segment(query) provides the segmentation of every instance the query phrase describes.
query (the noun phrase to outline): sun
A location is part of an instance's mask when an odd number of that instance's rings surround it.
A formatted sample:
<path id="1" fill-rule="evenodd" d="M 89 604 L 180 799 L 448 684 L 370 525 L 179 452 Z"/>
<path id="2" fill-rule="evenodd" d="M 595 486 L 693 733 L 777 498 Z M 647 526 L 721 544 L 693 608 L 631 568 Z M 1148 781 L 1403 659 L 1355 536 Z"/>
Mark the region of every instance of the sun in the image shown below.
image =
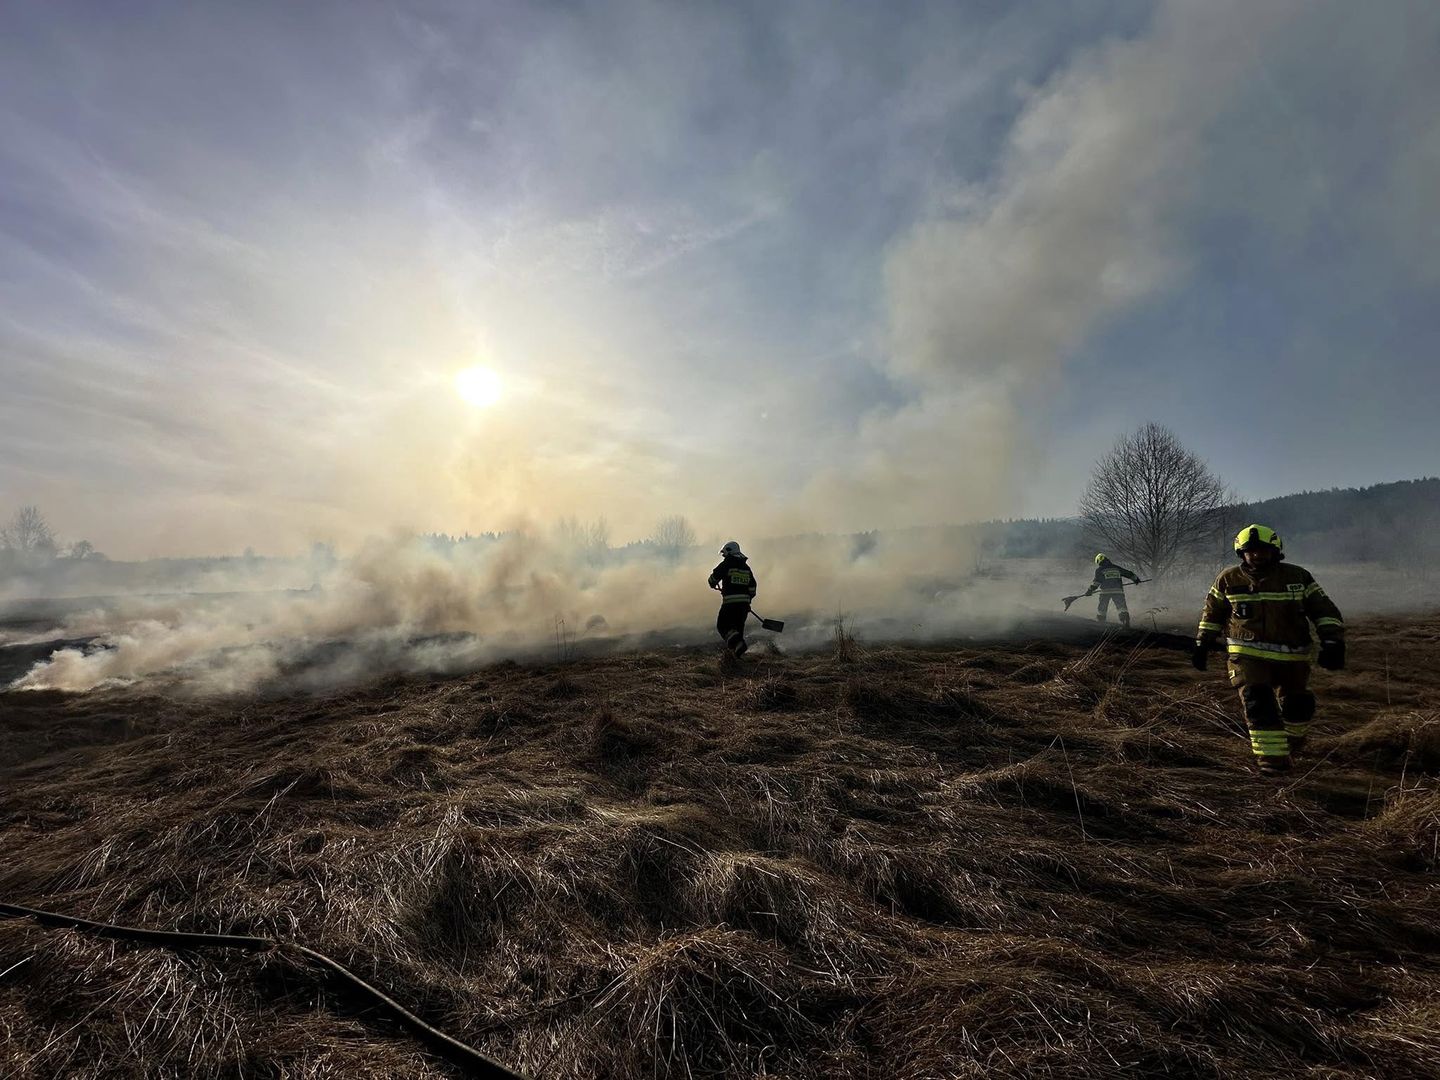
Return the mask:
<path id="1" fill-rule="evenodd" d="M 462 399 L 472 406 L 479 408 L 487 408 L 496 404 L 501 398 L 503 391 L 502 381 L 498 373 L 492 369 L 484 366 L 474 366 L 458 371 L 454 377 L 455 388 Z"/>

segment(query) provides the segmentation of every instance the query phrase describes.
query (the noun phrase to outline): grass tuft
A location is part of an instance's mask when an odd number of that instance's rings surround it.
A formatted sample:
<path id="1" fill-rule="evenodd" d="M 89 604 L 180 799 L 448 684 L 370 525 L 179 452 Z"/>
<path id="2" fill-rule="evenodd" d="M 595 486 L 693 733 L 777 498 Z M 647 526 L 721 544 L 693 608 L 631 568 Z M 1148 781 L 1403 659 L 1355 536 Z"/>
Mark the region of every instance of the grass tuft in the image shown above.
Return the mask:
<path id="1" fill-rule="evenodd" d="M 194 702 L 125 689 L 78 696 L 0 694 L 0 899 L 145 927 L 274 935 L 331 953 L 430 1021 L 527 1073 L 555 1080 L 589 1077 L 1067 1077 L 1429 1076 L 1440 1053 L 1440 913 L 1433 900 L 1440 845 L 1436 731 L 1440 684 L 1427 667 L 1440 621 L 1418 619 L 1351 626 L 1355 670 L 1317 678 L 1320 707 L 1301 766 L 1283 782 L 1256 778 L 1234 694 L 1220 676 L 1197 677 L 1181 652 L 1124 643 L 858 648 L 845 625 L 816 649 L 718 670 L 706 651 L 656 652 L 535 667 L 501 665 L 454 680 L 400 679 L 325 696 Z M 451 1074 L 408 1038 L 346 1008 L 318 974 L 267 956 L 168 953 L 0 919 L 0 1075 L 8 1077 L 443 1077 Z M 1389 653 L 1391 678 L 1376 677 L 1371 659 Z"/>

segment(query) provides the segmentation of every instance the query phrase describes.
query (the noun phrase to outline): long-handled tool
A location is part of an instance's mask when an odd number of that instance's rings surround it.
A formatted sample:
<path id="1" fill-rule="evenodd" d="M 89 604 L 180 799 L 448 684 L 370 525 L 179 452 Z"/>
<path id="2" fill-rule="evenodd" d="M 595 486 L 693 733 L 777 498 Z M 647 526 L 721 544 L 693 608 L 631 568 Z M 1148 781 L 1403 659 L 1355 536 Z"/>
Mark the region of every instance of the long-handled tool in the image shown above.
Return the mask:
<path id="1" fill-rule="evenodd" d="M 765 630 L 778 633 L 783 631 L 785 625 L 783 621 L 764 619 L 751 609 L 748 613 L 758 618 Z M 710 587 L 716 591 L 722 591 L 719 587 L 713 585 Z"/>
<path id="2" fill-rule="evenodd" d="M 1063 607 L 1067 612 L 1071 604 L 1077 600 L 1093 594 L 1093 592 L 1086 593 L 1062 598 Z M 1154 579 L 1141 579 L 1134 582 L 1122 582 L 1122 588 L 1149 582 Z"/>
<path id="3" fill-rule="evenodd" d="M 785 624 L 783 621 L 771 620 L 762 618 L 755 612 L 752 609 L 749 613 L 759 619 L 764 629 L 770 631 L 778 633 L 783 632 Z"/>

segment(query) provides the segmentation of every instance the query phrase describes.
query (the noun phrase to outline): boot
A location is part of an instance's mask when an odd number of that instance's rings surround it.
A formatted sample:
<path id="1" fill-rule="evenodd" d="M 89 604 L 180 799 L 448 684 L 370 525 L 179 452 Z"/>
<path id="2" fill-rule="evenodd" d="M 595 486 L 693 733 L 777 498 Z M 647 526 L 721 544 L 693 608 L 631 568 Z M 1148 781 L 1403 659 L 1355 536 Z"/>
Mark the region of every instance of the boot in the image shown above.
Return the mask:
<path id="1" fill-rule="evenodd" d="M 1123 611 L 1119 613 L 1119 618 L 1122 628 L 1128 629 L 1130 626 L 1130 617 L 1128 611 Z"/>
<path id="2" fill-rule="evenodd" d="M 1250 738 L 1251 748 L 1261 773 L 1265 775 L 1279 775 L 1288 772 L 1291 766 L 1288 738 L 1282 723 L 1278 704 L 1272 687 L 1268 685 L 1246 685 L 1240 692 Z"/>
<path id="3" fill-rule="evenodd" d="M 1257 758 L 1259 771 L 1262 775 L 1273 776 L 1279 776 L 1289 773 L 1293 765 L 1289 755 L 1283 756 L 1261 756 Z"/>
<path id="4" fill-rule="evenodd" d="M 1315 711 L 1315 697 L 1309 690 L 1292 691 L 1281 700 L 1281 714 L 1289 739 L 1289 745 L 1292 753 L 1303 748 L 1307 742 L 1308 730 Z"/>

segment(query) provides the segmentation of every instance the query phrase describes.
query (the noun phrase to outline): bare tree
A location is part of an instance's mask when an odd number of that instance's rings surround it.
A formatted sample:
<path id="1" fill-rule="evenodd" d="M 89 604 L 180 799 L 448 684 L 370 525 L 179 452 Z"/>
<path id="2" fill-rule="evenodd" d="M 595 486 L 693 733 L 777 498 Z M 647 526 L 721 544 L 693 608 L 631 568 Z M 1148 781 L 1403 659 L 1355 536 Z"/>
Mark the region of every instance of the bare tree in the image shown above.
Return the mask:
<path id="1" fill-rule="evenodd" d="M 1119 439 L 1109 453 L 1098 461 L 1080 503 L 1080 516 L 1086 532 L 1111 553 L 1133 563 L 1140 573 L 1156 578 L 1170 571 L 1179 561 L 1202 554 L 1216 543 L 1226 526 L 1225 507 L 1230 500 L 1225 486 L 1203 460 L 1185 448 L 1171 430 L 1152 422 Z"/>
<path id="2" fill-rule="evenodd" d="M 609 552 L 610 529 L 607 518 L 601 516 L 586 524 L 573 515 L 561 519 L 555 524 L 554 533 L 557 543 L 592 567 L 603 565 Z"/>
<path id="3" fill-rule="evenodd" d="M 25 558 L 43 558 L 54 557 L 58 549 L 54 533 L 37 507 L 32 505 L 23 507 L 16 513 L 7 526 L 0 530 L 0 547 Z"/>
<path id="4" fill-rule="evenodd" d="M 696 534 L 685 517 L 678 515 L 670 515 L 657 522 L 650 541 L 663 556 L 677 561 L 682 552 L 696 544 Z"/>
<path id="5" fill-rule="evenodd" d="M 588 524 L 585 534 L 585 549 L 587 562 L 592 566 L 604 565 L 610 550 L 610 528 L 607 518 L 600 516 Z"/>

